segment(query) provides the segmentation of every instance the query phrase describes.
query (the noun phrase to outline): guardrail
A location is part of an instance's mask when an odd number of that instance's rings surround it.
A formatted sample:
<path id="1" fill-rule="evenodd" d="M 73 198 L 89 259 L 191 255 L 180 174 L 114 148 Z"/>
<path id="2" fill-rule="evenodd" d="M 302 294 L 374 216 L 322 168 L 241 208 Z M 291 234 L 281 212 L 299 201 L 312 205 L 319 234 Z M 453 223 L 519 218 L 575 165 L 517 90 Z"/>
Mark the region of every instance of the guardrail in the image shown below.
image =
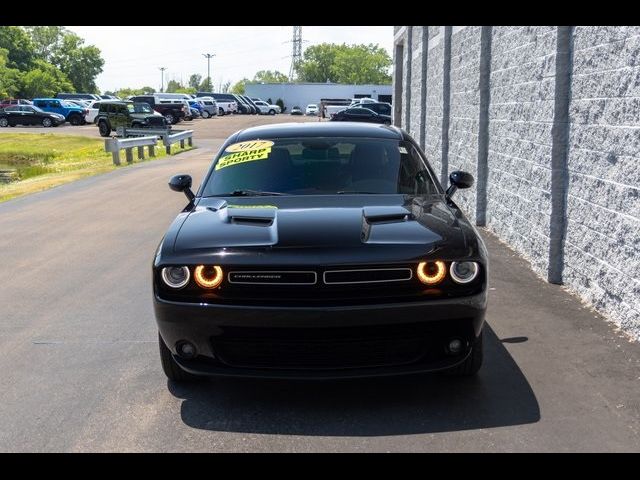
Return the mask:
<path id="1" fill-rule="evenodd" d="M 138 137 L 121 139 L 117 138 L 113 138 L 105 139 L 105 152 L 112 152 L 113 163 L 117 166 L 121 165 L 120 156 L 120 150 L 124 149 L 126 153 L 126 159 L 128 163 L 133 163 L 133 148 L 137 148 L 137 153 L 138 159 L 144 159 L 144 147 L 148 146 L 150 157 L 155 157 L 155 146 L 157 145 L 158 137 L 154 135 L 152 136 Z"/>
<path id="2" fill-rule="evenodd" d="M 186 139 L 190 147 L 194 144 L 192 139 L 193 135 L 193 130 L 187 130 L 178 132 L 174 133 L 163 137 L 163 143 L 165 146 L 166 153 L 169 154 L 171 153 L 171 145 L 179 141 L 181 148 L 184 148 L 184 143 Z"/>
<path id="3" fill-rule="evenodd" d="M 118 138 L 119 137 L 127 138 L 132 137 L 136 137 L 154 135 L 163 138 L 171 134 L 173 129 L 169 126 L 165 128 L 138 128 L 118 127 L 116 130 Z"/>

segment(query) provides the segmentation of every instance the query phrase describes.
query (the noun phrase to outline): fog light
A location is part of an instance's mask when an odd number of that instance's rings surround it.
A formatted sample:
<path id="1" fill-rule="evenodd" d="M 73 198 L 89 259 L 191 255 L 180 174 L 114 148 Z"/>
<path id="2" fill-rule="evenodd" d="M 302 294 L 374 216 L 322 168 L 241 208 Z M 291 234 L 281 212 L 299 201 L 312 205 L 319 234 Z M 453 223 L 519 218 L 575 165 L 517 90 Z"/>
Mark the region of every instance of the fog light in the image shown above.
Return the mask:
<path id="1" fill-rule="evenodd" d="M 453 280 L 457 283 L 462 284 L 466 284 L 471 282 L 477 277 L 479 270 L 478 263 L 474 262 L 452 262 L 450 269 L 450 274 Z"/>
<path id="2" fill-rule="evenodd" d="M 464 344 L 462 340 L 458 338 L 454 338 L 449 341 L 448 345 L 448 349 L 449 353 L 454 355 L 459 353 L 462 351 Z"/>
<path id="3" fill-rule="evenodd" d="M 196 356 L 196 347 L 191 343 L 187 341 L 183 341 L 177 344 L 177 351 L 180 356 L 186 358 L 192 358 Z"/>
<path id="4" fill-rule="evenodd" d="M 194 273 L 194 277 L 197 284 L 203 288 L 211 289 L 216 287 L 220 285 L 223 279 L 223 272 L 221 267 L 217 266 L 208 266 L 200 265 L 195 268 Z"/>
<path id="5" fill-rule="evenodd" d="M 444 262 L 440 261 L 435 261 L 433 262 L 420 262 L 417 268 L 417 276 L 421 282 L 427 285 L 435 285 L 441 282 L 445 278 L 446 272 L 446 266 Z"/>
<path id="6" fill-rule="evenodd" d="M 190 273 L 188 267 L 184 266 L 179 267 L 174 266 L 163 268 L 161 274 L 163 281 L 169 286 L 176 289 L 184 287 L 188 282 L 190 277 Z"/>

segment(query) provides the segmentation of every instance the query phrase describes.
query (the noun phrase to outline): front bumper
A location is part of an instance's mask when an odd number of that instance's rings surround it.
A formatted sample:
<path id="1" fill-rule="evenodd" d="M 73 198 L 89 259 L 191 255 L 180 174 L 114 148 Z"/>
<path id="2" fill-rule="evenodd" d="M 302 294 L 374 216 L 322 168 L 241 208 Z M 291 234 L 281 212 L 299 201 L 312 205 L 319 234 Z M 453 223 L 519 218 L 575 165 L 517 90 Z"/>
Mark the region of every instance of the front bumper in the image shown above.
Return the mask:
<path id="1" fill-rule="evenodd" d="M 403 374 L 444 370 L 463 362 L 470 353 L 483 325 L 486 306 L 486 291 L 472 296 L 407 303 L 355 306 L 309 307 L 277 307 L 200 304 L 166 301 L 154 294 L 154 308 L 159 332 L 179 365 L 185 370 L 194 374 L 218 376 L 239 376 L 285 378 L 345 378 Z M 340 333 L 349 331 L 353 341 L 353 332 L 376 330 L 377 338 L 408 324 L 425 336 L 425 354 L 412 360 L 387 364 L 383 361 L 375 365 L 345 366 L 332 364 L 325 367 L 315 365 L 311 368 L 276 365 L 253 365 L 249 363 L 228 361 L 220 348 L 229 331 L 260 331 L 258 348 L 267 344 L 272 348 L 278 348 L 280 332 L 304 332 L 304 338 L 322 337 L 328 331 L 338 336 L 337 345 L 343 340 Z M 193 359 L 184 359 L 177 354 L 176 345 L 185 340 L 197 346 L 198 356 Z M 448 355 L 444 346 L 453 337 L 462 338 L 466 345 L 459 355 Z M 330 354 L 335 347 L 333 342 L 325 342 L 324 346 Z M 251 352 L 255 343 L 247 343 L 245 351 Z M 369 339 L 357 345 L 372 345 Z M 389 347 L 374 343 L 376 349 Z M 396 344 L 400 349 L 405 337 Z M 235 345 L 244 340 L 234 338 Z M 284 345 L 291 346 L 291 339 Z M 297 349 L 305 348 L 301 343 Z M 273 334 L 274 342 L 269 341 Z"/>

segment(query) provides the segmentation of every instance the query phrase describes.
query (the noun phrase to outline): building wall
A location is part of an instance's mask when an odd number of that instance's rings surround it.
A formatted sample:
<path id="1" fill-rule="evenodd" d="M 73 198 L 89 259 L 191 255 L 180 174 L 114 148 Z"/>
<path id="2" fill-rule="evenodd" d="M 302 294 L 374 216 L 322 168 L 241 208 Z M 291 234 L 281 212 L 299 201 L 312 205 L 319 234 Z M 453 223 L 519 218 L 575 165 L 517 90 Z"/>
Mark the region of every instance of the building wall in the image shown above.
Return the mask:
<path id="1" fill-rule="evenodd" d="M 461 169 L 473 173 L 477 181 L 472 189 L 457 192 L 455 199 L 471 221 L 487 227 L 528 259 L 535 272 L 555 283 L 562 283 L 640 340 L 640 27 L 451 27 L 433 26 L 412 28 L 412 74 L 403 78 L 403 92 L 410 91 L 409 125 L 413 138 L 424 137 L 426 155 L 444 182 L 451 171 Z M 407 29 L 397 28 L 395 42 L 407 42 Z M 425 76 L 418 67 L 426 64 Z M 424 103 L 419 95 L 426 90 Z"/>
<path id="2" fill-rule="evenodd" d="M 564 281 L 600 310 L 614 312 L 617 319 L 625 328 L 637 330 L 640 319 L 640 50 L 640 27 L 575 27 L 574 34 L 572 96 L 569 114 L 570 122 L 568 168 L 569 172 L 567 204 L 568 218 L 564 264 Z"/>
<path id="3" fill-rule="evenodd" d="M 357 85 L 337 84 L 315 83 L 292 83 L 258 84 L 250 83 L 246 85 L 246 94 L 250 97 L 255 97 L 260 98 L 266 101 L 270 98 L 274 103 L 280 97 L 289 111 L 294 106 L 298 106 L 303 109 L 309 104 L 319 104 L 322 98 L 329 98 L 344 99 L 353 98 L 357 95 L 367 95 L 377 100 L 379 95 L 392 95 L 392 85 Z"/>

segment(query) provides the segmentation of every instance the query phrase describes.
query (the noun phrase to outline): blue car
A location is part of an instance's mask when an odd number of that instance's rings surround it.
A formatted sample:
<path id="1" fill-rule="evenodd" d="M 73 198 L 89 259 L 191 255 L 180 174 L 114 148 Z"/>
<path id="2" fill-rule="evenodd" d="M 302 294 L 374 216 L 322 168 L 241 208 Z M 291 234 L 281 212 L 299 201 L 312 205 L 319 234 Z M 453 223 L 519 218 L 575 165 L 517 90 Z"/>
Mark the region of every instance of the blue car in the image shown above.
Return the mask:
<path id="1" fill-rule="evenodd" d="M 193 100 L 188 101 L 188 102 L 192 111 L 192 116 L 195 118 L 201 117 L 203 114 L 204 108 L 198 102 L 194 100 Z M 197 114 L 194 114 L 193 110 L 197 111 Z"/>
<path id="2" fill-rule="evenodd" d="M 67 121 L 73 125 L 81 125 L 86 123 L 85 116 L 88 112 L 88 110 L 70 102 L 64 100 L 53 98 L 35 98 L 33 101 L 33 105 L 41 109 L 46 112 L 55 113 L 63 115 Z"/>

